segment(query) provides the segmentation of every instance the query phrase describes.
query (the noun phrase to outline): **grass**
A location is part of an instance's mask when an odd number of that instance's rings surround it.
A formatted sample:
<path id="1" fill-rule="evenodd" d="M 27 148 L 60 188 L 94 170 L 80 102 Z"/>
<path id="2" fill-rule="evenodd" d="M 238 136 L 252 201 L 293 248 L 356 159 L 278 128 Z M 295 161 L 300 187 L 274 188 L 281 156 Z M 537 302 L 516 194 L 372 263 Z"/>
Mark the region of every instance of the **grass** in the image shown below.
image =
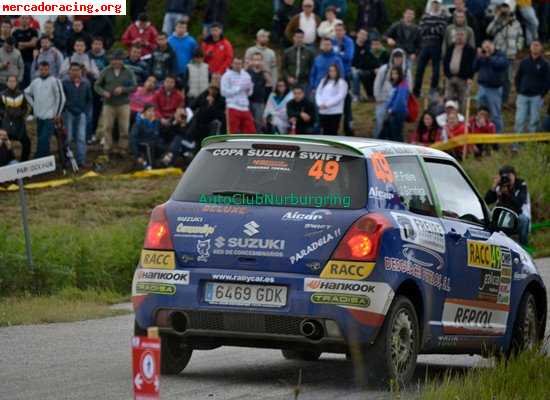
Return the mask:
<path id="1" fill-rule="evenodd" d="M 468 400 L 472 399 L 481 400 L 531 400 L 547 399 L 550 393 L 550 359 L 547 355 L 536 352 L 527 352 L 508 362 L 501 361 L 493 368 L 479 368 L 469 369 L 464 376 L 447 374 L 442 381 L 433 381 L 427 384 L 420 398 L 422 400 Z"/>
<path id="2" fill-rule="evenodd" d="M 127 300 L 127 298 L 109 291 L 80 290 L 72 288 L 68 288 L 53 296 L 36 297 L 34 296 L 12 297 L 0 299 L 0 327 L 23 325 L 67 322 L 103 318 L 126 314 L 129 311 L 113 309 L 108 306 Z"/>

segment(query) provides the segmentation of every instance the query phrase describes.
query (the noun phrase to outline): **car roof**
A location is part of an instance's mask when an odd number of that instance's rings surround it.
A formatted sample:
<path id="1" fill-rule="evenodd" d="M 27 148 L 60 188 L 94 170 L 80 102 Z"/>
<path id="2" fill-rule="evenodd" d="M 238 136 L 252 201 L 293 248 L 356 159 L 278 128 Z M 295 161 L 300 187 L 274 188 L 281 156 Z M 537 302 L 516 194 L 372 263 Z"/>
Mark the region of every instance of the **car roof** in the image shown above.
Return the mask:
<path id="1" fill-rule="evenodd" d="M 423 146 L 418 146 L 404 143 L 388 141 L 359 137 L 334 136 L 324 135 L 269 135 L 248 134 L 244 135 L 231 135 L 211 136 L 206 138 L 203 142 L 203 147 L 217 143 L 226 142 L 242 141 L 258 143 L 277 142 L 319 144 L 327 145 L 339 148 L 344 148 L 364 157 L 369 158 L 374 153 L 381 153 L 385 155 L 413 155 L 424 156 L 449 160 L 454 160 L 450 155 L 438 150 Z"/>

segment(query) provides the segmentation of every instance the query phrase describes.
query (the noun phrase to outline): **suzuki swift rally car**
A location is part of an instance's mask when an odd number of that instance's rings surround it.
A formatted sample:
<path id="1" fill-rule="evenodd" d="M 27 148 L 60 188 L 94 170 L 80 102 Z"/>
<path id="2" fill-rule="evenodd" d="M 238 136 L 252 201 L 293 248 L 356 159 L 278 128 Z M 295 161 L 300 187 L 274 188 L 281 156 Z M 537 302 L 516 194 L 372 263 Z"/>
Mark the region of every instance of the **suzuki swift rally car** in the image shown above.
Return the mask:
<path id="1" fill-rule="evenodd" d="M 497 207 L 491 214 L 461 167 L 447 154 L 427 148 L 365 139 L 321 136 L 291 136 L 234 135 L 208 138 L 168 202 L 153 209 L 133 287 L 136 335 L 143 334 L 148 327 L 159 326 L 162 342 L 162 373 L 177 374 L 187 366 L 193 350 L 209 350 L 223 345 L 281 349 L 286 359 L 316 360 L 323 352 L 344 353 L 362 366 L 366 378 L 375 383 L 407 382 L 413 374 L 419 353 L 486 354 L 499 351 L 507 354 L 535 345 L 543 338 L 546 316 L 546 289 L 530 256 L 504 232 L 512 234 L 517 227 L 517 214 Z"/>

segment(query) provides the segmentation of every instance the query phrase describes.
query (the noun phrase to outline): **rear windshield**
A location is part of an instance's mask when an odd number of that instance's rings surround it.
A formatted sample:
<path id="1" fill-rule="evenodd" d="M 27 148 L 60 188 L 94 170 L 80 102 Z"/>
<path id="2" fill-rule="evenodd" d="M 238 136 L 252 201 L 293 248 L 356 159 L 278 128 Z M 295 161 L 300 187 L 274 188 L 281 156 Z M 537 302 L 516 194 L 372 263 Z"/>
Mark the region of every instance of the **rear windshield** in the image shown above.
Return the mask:
<path id="1" fill-rule="evenodd" d="M 229 205 L 258 205 L 308 208 L 359 209 L 366 205 L 366 179 L 365 160 L 361 158 L 323 152 L 307 151 L 297 149 L 289 150 L 257 148 L 247 149 L 220 148 L 204 150 L 199 153 L 184 175 L 172 198 L 179 201 Z"/>

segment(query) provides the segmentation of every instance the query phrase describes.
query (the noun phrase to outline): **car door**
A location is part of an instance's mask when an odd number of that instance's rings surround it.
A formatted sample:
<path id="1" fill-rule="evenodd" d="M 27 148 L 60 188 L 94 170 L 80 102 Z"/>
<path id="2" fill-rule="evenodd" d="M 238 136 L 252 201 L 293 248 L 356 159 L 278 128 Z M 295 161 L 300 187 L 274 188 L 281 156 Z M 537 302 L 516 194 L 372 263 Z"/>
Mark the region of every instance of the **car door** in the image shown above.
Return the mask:
<path id="1" fill-rule="evenodd" d="M 454 162 L 432 159 L 425 159 L 426 168 L 432 181 L 441 211 L 441 219 L 444 227 L 446 240 L 446 260 L 450 276 L 450 290 L 444 303 L 442 318 L 443 334 L 450 335 L 504 336 L 509 311 L 511 275 L 511 257 L 510 250 L 502 245 L 504 237 L 499 233 L 492 233 L 489 228 L 489 214 L 485 205 L 471 183 L 463 172 Z"/>

